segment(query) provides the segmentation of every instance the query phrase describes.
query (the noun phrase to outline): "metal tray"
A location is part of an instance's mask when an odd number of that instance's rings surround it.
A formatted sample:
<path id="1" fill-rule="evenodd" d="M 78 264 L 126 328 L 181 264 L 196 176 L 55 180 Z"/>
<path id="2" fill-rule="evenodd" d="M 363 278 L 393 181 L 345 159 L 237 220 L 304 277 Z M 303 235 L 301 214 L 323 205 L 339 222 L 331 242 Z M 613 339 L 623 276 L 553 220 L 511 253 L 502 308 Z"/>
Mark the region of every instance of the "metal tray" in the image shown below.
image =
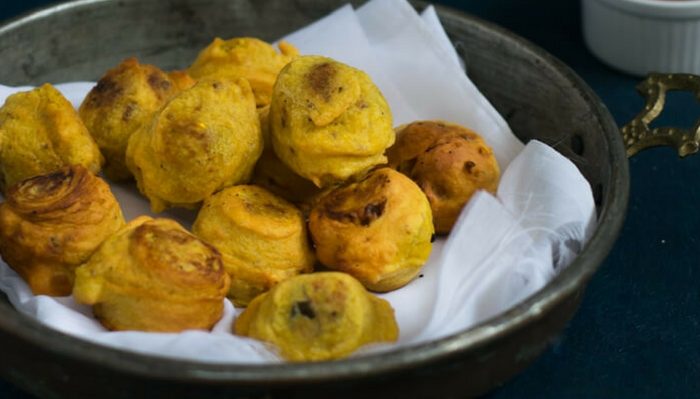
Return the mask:
<path id="1" fill-rule="evenodd" d="M 592 186 L 597 207 L 599 227 L 576 260 L 542 290 L 514 308 L 471 329 L 440 340 L 382 354 L 324 363 L 256 366 L 219 366 L 172 360 L 124 352 L 85 342 L 47 328 L 15 311 L 5 298 L 0 296 L 0 376 L 41 397 L 64 397 L 143 398 L 166 397 L 246 398 L 467 397 L 485 392 L 527 366 L 563 328 L 576 310 L 587 283 L 612 247 L 623 221 L 628 199 L 628 165 L 621 135 L 610 114 L 589 87 L 566 66 L 536 46 L 492 24 L 440 6 L 437 11 L 452 41 L 465 56 L 470 77 L 501 113 L 523 141 L 535 138 L 550 144 L 575 163 Z M 343 1 L 285 0 L 81 0 L 46 8 L 0 26 L 0 83 L 15 85 L 94 79 L 129 55 L 165 68 L 183 68 L 215 36 L 228 37 L 249 35 L 272 40 L 302 26 L 341 6 Z M 415 2 L 420 9 L 426 4 Z"/>

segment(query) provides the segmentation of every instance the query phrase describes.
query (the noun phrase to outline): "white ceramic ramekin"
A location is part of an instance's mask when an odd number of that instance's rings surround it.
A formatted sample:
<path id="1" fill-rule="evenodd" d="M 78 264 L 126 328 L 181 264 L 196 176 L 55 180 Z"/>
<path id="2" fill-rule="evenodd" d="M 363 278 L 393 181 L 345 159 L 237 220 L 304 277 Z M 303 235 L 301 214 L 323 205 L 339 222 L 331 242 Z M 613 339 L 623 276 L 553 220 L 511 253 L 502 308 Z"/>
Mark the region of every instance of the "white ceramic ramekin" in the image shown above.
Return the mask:
<path id="1" fill-rule="evenodd" d="M 700 74 L 700 0 L 582 0 L 582 17 L 584 38 L 588 47 L 599 59 L 617 69 L 636 75 L 645 75 L 651 72 Z"/>

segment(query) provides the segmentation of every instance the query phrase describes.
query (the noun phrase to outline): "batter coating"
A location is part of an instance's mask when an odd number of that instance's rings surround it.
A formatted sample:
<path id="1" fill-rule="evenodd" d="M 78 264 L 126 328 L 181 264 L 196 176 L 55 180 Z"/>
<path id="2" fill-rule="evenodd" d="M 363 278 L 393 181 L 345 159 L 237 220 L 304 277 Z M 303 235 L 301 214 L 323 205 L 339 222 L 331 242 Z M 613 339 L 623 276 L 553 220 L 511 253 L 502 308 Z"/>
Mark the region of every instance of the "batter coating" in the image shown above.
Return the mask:
<path id="1" fill-rule="evenodd" d="M 420 121 L 398 128 L 396 144 L 387 151 L 389 165 L 413 179 L 425 193 L 431 205 L 436 232 L 442 234 L 449 233 L 457 219 L 462 209 L 476 191 L 481 189 L 494 193 L 497 189 L 500 176 L 500 170 L 492 150 L 477 133 L 461 126 L 440 121 Z"/>
<path id="2" fill-rule="evenodd" d="M 95 317 L 109 330 L 136 330 L 158 332 L 177 332 L 189 329 L 210 329 L 222 316 L 225 296 L 229 286 L 229 279 L 224 270 L 219 251 L 189 233 L 174 221 L 167 219 L 152 219 L 148 217 L 138 217 L 105 241 L 86 263 L 76 269 L 76 279 L 73 294 L 77 302 L 92 305 Z"/>
<path id="3" fill-rule="evenodd" d="M 173 96 L 194 84 L 194 80 L 182 72 L 175 72 L 170 75 L 152 65 L 140 64 L 136 58 L 128 58 L 115 68 L 108 71 L 88 94 L 79 108 L 80 116 L 98 145 L 106 160 L 104 168 L 105 175 L 112 180 L 123 180 L 132 176 L 125 164 L 126 146 L 131 135 L 142 126 L 150 123 L 155 113 Z"/>
<path id="4" fill-rule="evenodd" d="M 394 141 L 391 112 L 381 93 L 364 72 L 328 58 L 317 56 L 302 56 L 289 63 L 281 72 L 274 87 L 270 114 L 271 142 L 277 156 L 295 173 L 311 181 L 318 187 L 325 187 L 342 182 L 352 176 L 366 171 L 376 165 L 386 162 L 384 152 Z"/>
<path id="5" fill-rule="evenodd" d="M 249 81 L 255 95 L 256 103 L 259 108 L 271 103 L 272 89 L 278 74 L 282 68 L 299 54 L 298 50 L 290 44 L 283 41 L 279 43 L 279 53 L 269 44 L 259 39 L 247 37 L 224 40 L 217 38 L 198 54 L 197 58 L 188 70 L 189 74 L 197 79 L 214 76 L 232 78 L 244 78 Z"/>
<path id="6" fill-rule="evenodd" d="M 343 186 L 332 191 L 321 198 L 312 210 L 309 219 L 309 227 L 319 261 L 329 268 L 351 274 L 370 290 L 382 292 L 394 290 L 408 283 L 417 275 L 428 258 L 432 248 L 431 239 L 434 231 L 429 203 L 423 192 L 413 181 L 393 169 L 382 168 L 372 172 L 361 181 Z"/>
<path id="7" fill-rule="evenodd" d="M 358 281 L 346 274 L 334 272 L 325 272 L 298 276 L 281 283 L 268 292 L 254 299 L 250 305 L 234 322 L 234 333 L 247 336 L 274 344 L 285 359 L 292 361 L 319 361 L 337 359 L 347 356 L 363 345 L 375 342 L 395 342 L 399 333 L 393 310 L 388 302 L 369 294 Z"/>
<path id="8" fill-rule="evenodd" d="M 193 208 L 215 192 L 225 187 L 246 182 L 250 178 L 254 166 L 262 151 L 263 145 L 259 119 L 250 87 L 245 79 L 234 80 L 205 78 L 175 97 L 157 114 L 152 123 L 136 131 L 130 139 L 127 149 L 127 165 L 134 175 L 140 190 L 150 201 L 153 212 L 159 212 L 171 206 Z"/>
<path id="9" fill-rule="evenodd" d="M 53 172 L 67 165 L 82 165 L 94 173 L 98 173 L 104 161 L 98 147 L 69 101 L 49 83 L 29 91 L 16 93 L 8 97 L 0 112 L 0 188 L 3 192 L 10 186 L 28 178 Z"/>
<path id="10" fill-rule="evenodd" d="M 119 205 L 105 182 L 80 165 L 69 166 L 52 173 L 31 178 L 8 188 L 6 202 L 0 204 L 0 253 L 5 261 L 26 281 L 35 295 L 67 296 L 72 292 L 75 268 L 87 260 L 104 240 L 123 226 L 125 222 Z"/>
<path id="11" fill-rule="evenodd" d="M 302 214 L 296 207 L 262 188 L 250 185 L 239 185 L 225 189 L 206 200 L 193 226 L 193 233 L 214 246 L 222 253 L 224 266 L 231 279 L 231 285 L 228 295 L 236 306 L 246 306 L 254 298 L 280 282 L 299 274 L 312 272 L 315 259 L 307 237 L 306 223 Z"/>

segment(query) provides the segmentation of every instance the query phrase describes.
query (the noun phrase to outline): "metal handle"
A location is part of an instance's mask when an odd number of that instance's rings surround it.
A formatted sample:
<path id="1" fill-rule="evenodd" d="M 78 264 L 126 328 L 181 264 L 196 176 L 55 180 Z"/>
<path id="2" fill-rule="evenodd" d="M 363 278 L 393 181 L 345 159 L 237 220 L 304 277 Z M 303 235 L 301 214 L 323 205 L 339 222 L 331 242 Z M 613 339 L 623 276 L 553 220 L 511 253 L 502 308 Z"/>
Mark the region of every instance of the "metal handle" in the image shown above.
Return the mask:
<path id="1" fill-rule="evenodd" d="M 644 149 L 657 146 L 670 146 L 676 148 L 681 157 L 696 153 L 700 148 L 700 121 L 698 121 L 692 129 L 684 129 L 673 127 L 659 127 L 651 129 L 649 124 L 660 115 L 665 105 L 666 93 L 671 90 L 683 90 L 692 91 L 700 101 L 700 76 L 689 74 L 662 74 L 652 73 L 636 87 L 639 92 L 646 100 L 646 104 L 643 110 L 633 119 L 621 129 L 628 158 Z"/>

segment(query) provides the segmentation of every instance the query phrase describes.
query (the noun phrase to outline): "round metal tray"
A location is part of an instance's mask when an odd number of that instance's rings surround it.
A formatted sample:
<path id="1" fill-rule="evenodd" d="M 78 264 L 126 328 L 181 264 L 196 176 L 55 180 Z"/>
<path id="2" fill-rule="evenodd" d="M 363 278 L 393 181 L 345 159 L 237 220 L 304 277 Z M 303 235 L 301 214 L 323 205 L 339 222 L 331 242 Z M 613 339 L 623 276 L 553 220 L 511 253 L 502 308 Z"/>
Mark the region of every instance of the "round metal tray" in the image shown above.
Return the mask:
<path id="1" fill-rule="evenodd" d="M 592 238 L 573 263 L 536 294 L 514 308 L 471 329 L 433 342 L 386 353 L 332 362 L 254 366 L 224 366 L 172 360 L 130 353 L 99 346 L 56 332 L 15 311 L 5 298 L 0 297 L 0 375 L 41 397 L 145 397 L 341 398 L 346 397 L 463 397 L 483 393 L 527 366 L 563 328 L 576 310 L 588 280 L 607 255 L 622 225 L 628 198 L 628 166 L 621 135 L 610 114 L 587 85 L 566 66 L 542 50 L 499 27 L 458 12 L 438 7 L 439 15 L 450 38 L 465 57 L 470 77 L 507 120 L 517 135 L 524 141 L 534 138 L 550 144 L 576 164 L 593 188 L 598 214 L 598 226 Z M 97 79 L 106 70 L 130 55 L 163 68 L 182 68 L 189 64 L 199 50 L 215 37 L 254 36 L 271 41 L 316 19 L 342 5 L 343 1 L 225 0 L 80 0 L 41 10 L 0 26 L 0 83 L 11 85 Z"/>

